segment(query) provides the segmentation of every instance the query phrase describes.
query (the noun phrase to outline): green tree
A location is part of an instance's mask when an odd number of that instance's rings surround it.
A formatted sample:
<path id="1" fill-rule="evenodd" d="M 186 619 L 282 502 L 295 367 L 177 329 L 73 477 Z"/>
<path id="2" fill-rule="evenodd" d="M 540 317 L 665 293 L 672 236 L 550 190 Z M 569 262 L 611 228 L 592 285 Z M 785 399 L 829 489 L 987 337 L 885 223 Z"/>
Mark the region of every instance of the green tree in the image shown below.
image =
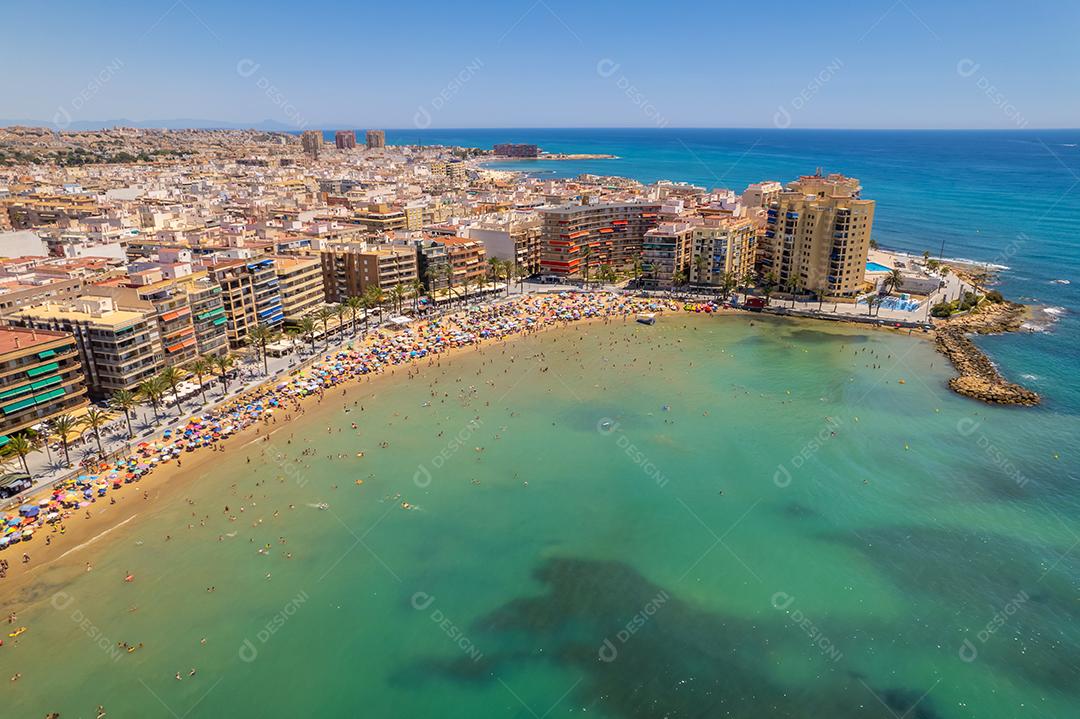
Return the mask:
<path id="1" fill-rule="evenodd" d="M 267 325 L 260 323 L 248 331 L 246 340 L 248 344 L 256 348 L 258 356 L 261 357 L 264 368 L 264 374 L 269 375 L 268 367 L 267 346 L 278 338 L 279 334 L 276 330 Z"/>
<path id="2" fill-rule="evenodd" d="M 315 341 L 314 334 L 316 327 L 316 320 L 310 315 L 306 315 L 299 320 L 298 327 L 300 335 L 310 343 L 312 354 L 315 354 Z"/>
<path id="3" fill-rule="evenodd" d="M 766 305 L 768 305 L 771 295 L 778 285 L 778 277 L 775 272 L 769 272 L 765 278 L 764 292 L 766 301 Z"/>
<path id="4" fill-rule="evenodd" d="M 708 268 L 708 263 L 707 258 L 703 255 L 700 254 L 694 257 L 694 265 L 695 273 L 698 285 L 703 285 L 709 283 L 706 277 L 706 272 Z"/>
<path id="5" fill-rule="evenodd" d="M 328 323 L 335 315 L 335 310 L 330 306 L 321 306 L 314 315 L 316 320 L 322 323 L 324 334 L 324 347 L 329 347 L 329 338 Z"/>
<path id="6" fill-rule="evenodd" d="M 688 281 L 687 273 L 681 269 L 674 272 L 672 279 L 672 294 L 674 294 L 675 288 L 684 286 Z"/>
<path id="7" fill-rule="evenodd" d="M 173 398 L 176 402 L 178 416 L 183 413 L 182 403 L 179 395 L 178 388 L 179 383 L 183 380 L 183 375 L 175 366 L 167 366 L 158 375 L 164 384 L 168 386 L 172 391 Z"/>
<path id="8" fill-rule="evenodd" d="M 235 364 L 235 360 L 231 354 L 224 354 L 210 357 L 213 367 L 218 370 L 223 387 L 223 393 L 227 394 L 228 390 L 228 381 L 227 374 L 230 368 Z"/>
<path id="9" fill-rule="evenodd" d="M 378 313 L 378 320 L 381 325 L 383 316 L 383 306 L 386 301 L 386 296 L 381 287 L 373 285 L 367 288 L 364 293 L 369 309 L 376 309 Z"/>
<path id="10" fill-rule="evenodd" d="M 407 291 L 404 285 L 400 283 L 393 286 L 390 290 L 389 295 L 397 314 L 401 315 L 402 302 L 407 295 Z"/>
<path id="11" fill-rule="evenodd" d="M 419 300 L 425 293 L 425 288 L 422 281 L 415 279 L 410 282 L 410 293 L 413 299 L 414 313 L 419 313 Z"/>
<path id="12" fill-rule="evenodd" d="M 748 270 L 741 279 L 744 290 L 744 303 L 748 301 L 749 292 L 756 284 L 757 278 L 752 270 Z"/>
<path id="13" fill-rule="evenodd" d="M 903 278 L 900 269 L 893 269 L 884 279 L 882 283 L 883 288 L 888 292 L 893 292 L 903 286 Z"/>
<path id="14" fill-rule="evenodd" d="M 338 341 L 343 343 L 344 337 L 345 318 L 349 312 L 349 308 L 343 303 L 334 306 L 334 312 L 338 325 Z"/>
<path id="15" fill-rule="evenodd" d="M 455 275 L 452 265 L 448 262 L 440 267 L 439 271 L 446 282 L 446 286 L 449 303 L 452 307 L 455 298 L 453 290 Z"/>
<path id="16" fill-rule="evenodd" d="M 73 433 L 79 434 L 80 422 L 70 414 L 62 414 L 53 418 L 50 422 L 52 429 L 60 440 L 63 449 L 65 460 L 65 466 L 71 467 L 71 463 L 69 453 L 69 435 Z"/>
<path id="17" fill-rule="evenodd" d="M 105 454 L 101 440 L 100 432 L 102 427 L 106 426 L 111 416 L 105 411 L 96 407 L 91 406 L 87 410 L 81 420 L 83 426 L 88 428 L 93 431 L 99 452 L 99 456 L 103 458 Z"/>
<path id="18" fill-rule="evenodd" d="M 19 434 L 20 435 L 11 436 L 4 448 L 5 455 L 13 455 L 18 457 L 26 474 L 31 475 L 26 457 L 34 450 L 34 445 L 25 435 Z"/>
<path id="19" fill-rule="evenodd" d="M 128 431 L 129 439 L 133 438 L 134 434 L 131 422 L 131 413 L 139 404 L 139 400 L 137 395 L 129 390 L 125 389 L 121 389 L 114 392 L 111 398 L 111 403 L 114 408 L 121 410 L 124 414 Z"/>
<path id="20" fill-rule="evenodd" d="M 160 416 L 158 411 L 158 407 L 163 397 L 167 385 L 161 375 L 157 375 L 140 382 L 136 391 L 144 403 L 149 403 L 152 407 L 155 418 L 155 424 L 160 423 Z"/>
<path id="21" fill-rule="evenodd" d="M 363 299 L 361 296 L 353 295 L 346 298 L 344 305 L 351 313 L 351 333 L 355 336 L 357 328 L 357 312 L 361 309 L 363 309 Z"/>
<path id="22" fill-rule="evenodd" d="M 202 378 L 212 373 L 213 366 L 209 360 L 205 357 L 199 356 L 190 363 L 187 367 L 190 372 L 195 375 L 199 384 L 204 405 L 207 402 L 206 389 Z"/>

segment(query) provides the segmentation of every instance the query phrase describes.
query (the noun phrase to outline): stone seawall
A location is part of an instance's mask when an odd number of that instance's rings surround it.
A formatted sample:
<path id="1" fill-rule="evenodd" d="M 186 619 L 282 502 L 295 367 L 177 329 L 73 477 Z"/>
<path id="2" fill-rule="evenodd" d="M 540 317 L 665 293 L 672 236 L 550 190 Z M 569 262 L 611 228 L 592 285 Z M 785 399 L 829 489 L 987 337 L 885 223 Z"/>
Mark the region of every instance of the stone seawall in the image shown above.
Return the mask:
<path id="1" fill-rule="evenodd" d="M 1015 331 L 1020 328 L 1026 308 L 1021 304 L 1006 303 L 984 305 L 967 315 L 942 321 L 937 324 L 935 340 L 938 350 L 947 356 L 960 375 L 949 381 L 949 387 L 958 393 L 987 403 L 1032 406 L 1040 403 L 1041 399 L 1037 393 L 1005 379 L 983 352 L 968 338 L 968 334 L 985 334 Z"/>

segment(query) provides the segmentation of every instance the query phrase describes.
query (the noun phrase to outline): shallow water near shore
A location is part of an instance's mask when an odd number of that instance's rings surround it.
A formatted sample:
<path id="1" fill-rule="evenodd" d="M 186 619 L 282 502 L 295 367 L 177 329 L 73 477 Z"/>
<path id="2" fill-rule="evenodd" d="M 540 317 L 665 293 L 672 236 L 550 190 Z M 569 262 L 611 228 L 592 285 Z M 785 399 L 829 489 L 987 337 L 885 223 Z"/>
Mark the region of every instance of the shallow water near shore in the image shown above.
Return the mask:
<path id="1" fill-rule="evenodd" d="M 22 675 L 0 698 L 0 716 L 92 717 L 99 703 L 111 717 L 336 716 L 399 717 L 702 717 L 1060 717 L 1078 714 L 1080 661 L 1080 520 L 1074 445 L 1080 422 L 1053 409 L 990 408 L 951 394 L 944 385 L 952 370 L 929 342 L 904 335 L 773 318 L 665 316 L 653 327 L 621 322 L 572 326 L 463 355 L 410 379 L 404 371 L 336 393 L 271 437 L 229 452 L 183 494 L 190 499 L 156 506 L 75 557 L 75 566 L 49 572 L 18 621 L 30 631 L 0 648 L 1 670 Z M 118 641 L 144 646 L 132 653 L 116 648 Z"/>

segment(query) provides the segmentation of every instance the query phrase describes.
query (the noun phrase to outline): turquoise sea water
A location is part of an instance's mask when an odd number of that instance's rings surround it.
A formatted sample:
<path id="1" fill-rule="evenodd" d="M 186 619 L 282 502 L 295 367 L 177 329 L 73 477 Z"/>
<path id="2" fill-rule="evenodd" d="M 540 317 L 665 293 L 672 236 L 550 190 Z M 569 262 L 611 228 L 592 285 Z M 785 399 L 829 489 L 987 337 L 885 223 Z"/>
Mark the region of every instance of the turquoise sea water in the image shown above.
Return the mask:
<path id="1" fill-rule="evenodd" d="M 327 400 L 265 442 L 235 450 L 176 494 L 176 501 L 147 504 L 137 520 L 115 531 L 89 574 L 78 567 L 46 573 L 19 619 L 31 632 L 0 649 L 0 671 L 23 674 L 0 698 L 0 716 L 88 717 L 102 703 L 111 717 L 336 716 L 393 717 L 775 717 L 997 719 L 1074 717 L 1080 707 L 1080 615 L 1076 600 L 1080 568 L 1075 415 L 1051 406 L 1032 411 L 986 407 L 947 392 L 948 366 L 924 339 L 764 317 L 665 316 L 654 327 L 618 322 L 561 329 L 454 359 L 409 380 L 401 371 Z M 114 652 L 116 642 L 145 643 L 136 653 Z"/>

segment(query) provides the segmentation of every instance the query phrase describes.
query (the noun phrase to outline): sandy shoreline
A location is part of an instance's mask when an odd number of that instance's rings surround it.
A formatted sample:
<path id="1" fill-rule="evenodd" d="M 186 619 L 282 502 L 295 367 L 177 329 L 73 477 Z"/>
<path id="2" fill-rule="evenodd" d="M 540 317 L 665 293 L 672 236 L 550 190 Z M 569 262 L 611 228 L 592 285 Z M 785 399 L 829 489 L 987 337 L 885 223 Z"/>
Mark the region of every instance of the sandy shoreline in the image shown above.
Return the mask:
<path id="1" fill-rule="evenodd" d="M 92 517 L 86 519 L 79 509 L 74 511 L 67 522 L 65 535 L 42 529 L 31 543 L 17 546 L 4 553 L 10 564 L 7 579 L 0 581 L 0 596 L 14 611 L 46 599 L 39 590 L 67 582 L 83 571 L 93 555 L 84 551 L 91 548 L 106 552 L 109 544 L 127 538 L 201 479 L 208 464 L 219 461 L 218 452 L 230 452 L 230 457 L 279 430 L 287 424 L 255 422 L 215 444 L 222 449 L 204 449 L 180 455 L 180 465 L 174 460 L 160 466 L 137 482 L 107 496 L 116 498 L 116 505 L 100 499 L 89 508 Z M 350 377 L 327 389 L 322 398 L 314 394 L 301 400 L 301 408 L 293 421 L 309 421 L 323 408 L 337 409 L 336 401 L 323 403 L 322 399 L 355 399 L 371 394 L 378 383 L 397 376 L 397 368 L 420 373 L 425 365 L 420 360 L 389 367 L 376 373 Z M 633 316 L 609 315 L 540 325 L 466 346 L 450 347 L 439 354 L 427 356 L 427 366 L 435 366 L 467 352 L 482 352 L 487 348 L 556 329 L 587 326 L 598 323 L 633 322 Z M 680 301 L 678 310 L 658 313 L 672 317 L 742 316 L 751 322 L 759 318 L 740 310 L 720 309 L 708 314 L 684 312 Z M 900 331 L 888 326 L 865 325 L 852 322 L 836 322 L 841 325 L 864 330 L 870 328 L 926 339 L 922 336 Z M 312 361 L 316 362 L 340 348 L 321 350 Z M 254 393 L 280 379 L 271 379 L 248 392 Z M 28 552 L 33 560 L 27 565 L 20 563 L 23 552 Z M 53 537 L 50 545 L 45 544 L 45 536 Z M 342 395 L 331 395 L 340 388 Z M 762 315 L 774 319 L 782 316 Z M 35 586 L 42 579 L 42 587 Z"/>
<path id="2" fill-rule="evenodd" d="M 128 537 L 162 509 L 204 478 L 203 468 L 220 460 L 219 453 L 228 451 L 233 458 L 236 453 L 285 427 L 287 422 L 265 424 L 258 422 L 245 427 L 214 445 L 222 449 L 204 449 L 180 455 L 180 465 L 174 460 L 160 466 L 137 482 L 125 486 L 123 490 L 107 495 L 116 498 L 116 504 L 110 504 L 107 499 L 97 501 L 90 508 L 90 519 L 84 517 L 85 509 L 75 510 L 65 523 L 66 533 L 41 530 L 31 543 L 18 545 L 3 553 L 10 565 L 6 579 L 0 581 L 0 599 L 10 611 L 20 611 L 49 597 L 36 590 L 69 581 L 86 570 L 86 563 L 94 558 L 84 551 L 92 546 L 101 551 L 101 547 Z M 471 352 L 482 352 L 486 348 L 552 330 L 613 321 L 629 322 L 633 319 L 607 316 L 540 326 L 467 346 L 449 348 L 440 354 L 429 356 L 427 363 L 415 362 L 393 366 L 380 372 L 347 379 L 328 389 L 321 399 L 315 394 L 315 402 L 301 400 L 301 411 L 292 420 L 308 422 L 323 408 L 337 409 L 336 401 L 322 403 L 322 399 L 356 399 L 370 394 L 378 382 L 397 377 L 397 369 L 420 372 L 424 366 L 433 366 Z M 30 564 L 23 564 L 21 560 L 24 551 L 31 556 Z M 318 359 L 338 349 L 332 348 L 319 352 Z M 36 583 L 47 575 L 51 576 L 39 588 Z M 278 381 L 270 380 L 249 392 Z M 45 544 L 46 536 L 53 537 L 50 545 Z M 341 389 L 342 394 L 332 395 L 333 391 Z M 141 521 L 133 522 L 141 514 Z"/>

